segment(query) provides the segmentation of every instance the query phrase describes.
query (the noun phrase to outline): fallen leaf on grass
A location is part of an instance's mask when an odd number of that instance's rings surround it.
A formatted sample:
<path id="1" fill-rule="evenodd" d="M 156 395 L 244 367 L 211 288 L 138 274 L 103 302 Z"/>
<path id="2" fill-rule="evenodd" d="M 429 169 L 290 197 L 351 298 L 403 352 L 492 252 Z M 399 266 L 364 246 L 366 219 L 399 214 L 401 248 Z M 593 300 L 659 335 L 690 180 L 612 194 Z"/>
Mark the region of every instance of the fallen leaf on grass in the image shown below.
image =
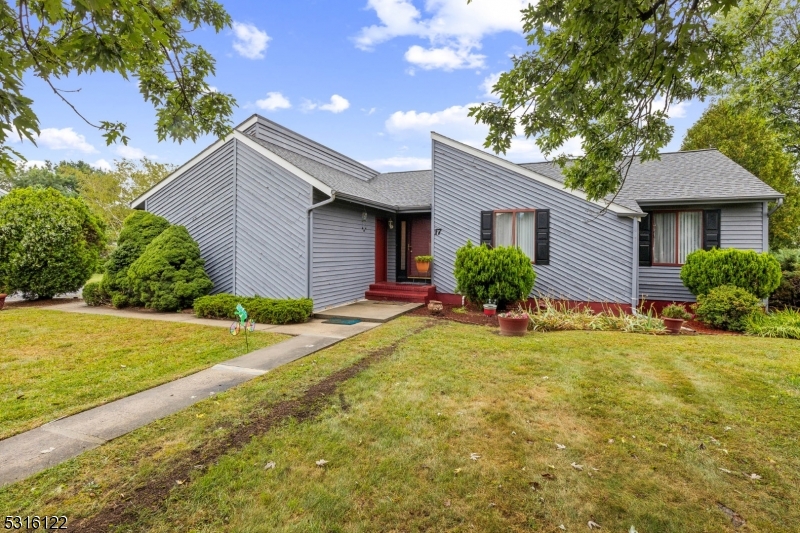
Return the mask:
<path id="1" fill-rule="evenodd" d="M 445 500 L 444 505 L 446 507 L 451 507 L 451 501 L 449 500 Z"/>
<path id="2" fill-rule="evenodd" d="M 583 465 L 576 464 L 574 461 L 570 466 L 577 470 L 582 471 L 583 469 Z"/>
<path id="3" fill-rule="evenodd" d="M 455 474 L 459 474 L 462 470 L 461 468 L 456 468 L 454 471 Z"/>
<path id="4" fill-rule="evenodd" d="M 755 473 L 752 473 L 749 475 L 750 479 L 759 480 L 763 477 Z"/>
<path id="5" fill-rule="evenodd" d="M 265 470 L 273 469 L 276 467 L 276 463 L 273 461 L 269 461 L 264 467 Z"/>
<path id="6" fill-rule="evenodd" d="M 738 513 L 731 509 L 726 506 L 720 502 L 717 503 L 718 508 L 730 518 L 733 526 L 738 528 L 742 526 L 747 522 Z"/>
<path id="7" fill-rule="evenodd" d="M 179 485 L 183 485 L 184 483 L 184 481 L 182 480 L 176 480 L 176 484 Z"/>
<path id="8" fill-rule="evenodd" d="M 633 525 L 630 528 L 628 533 L 638 533 L 638 532 Z"/>
<path id="9" fill-rule="evenodd" d="M 614 439 L 612 438 L 610 439 L 608 439 L 608 443 L 611 444 L 615 443 L 614 442 Z"/>
<path id="10" fill-rule="evenodd" d="M 724 473 L 731 474 L 735 473 L 730 470 L 721 467 L 718 469 Z"/>
<path id="11" fill-rule="evenodd" d="M 328 463 L 328 461 L 323 459 L 321 459 L 315 462 L 316 465 L 322 467 Z"/>
<path id="12" fill-rule="evenodd" d="M 556 446 L 558 450 L 562 450 L 566 449 L 566 446 L 558 443 L 556 443 Z"/>
<path id="13" fill-rule="evenodd" d="M 591 520 L 587 524 L 590 530 L 597 529 L 602 529 L 600 525 L 595 522 Z"/>
<path id="14" fill-rule="evenodd" d="M 559 524 L 559 529 L 564 530 L 566 530 L 566 528 L 562 523 L 560 526 Z"/>
<path id="15" fill-rule="evenodd" d="M 555 480 L 556 478 L 557 477 L 552 474 L 547 472 L 541 474 L 542 477 L 549 480 Z"/>
<path id="16" fill-rule="evenodd" d="M 197 418 L 204 418 L 205 416 L 204 412 L 196 415 Z"/>
<path id="17" fill-rule="evenodd" d="M 470 459 L 474 461 L 476 461 L 481 457 L 479 454 L 475 453 L 471 453 L 470 455 Z"/>

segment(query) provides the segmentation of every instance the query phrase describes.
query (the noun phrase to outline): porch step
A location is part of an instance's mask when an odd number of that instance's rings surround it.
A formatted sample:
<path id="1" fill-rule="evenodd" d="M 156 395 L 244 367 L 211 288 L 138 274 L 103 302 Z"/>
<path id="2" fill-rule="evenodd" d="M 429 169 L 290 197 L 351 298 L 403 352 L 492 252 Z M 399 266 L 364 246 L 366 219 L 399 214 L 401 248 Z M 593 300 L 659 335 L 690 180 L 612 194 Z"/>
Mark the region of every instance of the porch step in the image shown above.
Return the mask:
<path id="1" fill-rule="evenodd" d="M 436 296 L 436 287 L 432 285 L 428 285 L 404 283 L 383 282 L 371 284 L 365 295 L 366 299 L 371 300 L 396 301 L 419 303 L 427 303 Z"/>

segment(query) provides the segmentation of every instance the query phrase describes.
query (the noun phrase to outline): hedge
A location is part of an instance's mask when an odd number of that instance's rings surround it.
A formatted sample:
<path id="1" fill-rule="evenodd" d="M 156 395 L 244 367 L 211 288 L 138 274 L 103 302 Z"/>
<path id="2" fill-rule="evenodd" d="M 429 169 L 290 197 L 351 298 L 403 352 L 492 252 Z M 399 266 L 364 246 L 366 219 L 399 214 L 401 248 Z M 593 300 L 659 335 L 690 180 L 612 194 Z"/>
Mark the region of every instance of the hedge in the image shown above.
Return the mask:
<path id="1" fill-rule="evenodd" d="M 255 296 L 251 297 L 237 296 L 223 293 L 215 295 L 200 297 L 194 301 L 194 310 L 196 315 L 201 318 L 236 319 L 234 312 L 237 304 L 241 304 L 256 322 L 264 324 L 283 324 L 307 322 L 313 313 L 313 301 L 307 298 L 293 299 L 273 299 Z"/>
<path id="2" fill-rule="evenodd" d="M 83 288 L 82 293 L 82 297 L 87 306 L 101 306 L 108 302 L 109 298 L 108 294 L 104 291 L 100 282 L 88 282 Z"/>
<path id="3" fill-rule="evenodd" d="M 748 322 L 752 316 L 761 313 L 763 309 L 760 300 L 754 295 L 745 289 L 729 285 L 724 285 L 713 289 L 708 294 L 699 296 L 696 308 L 696 315 L 699 320 L 714 327 L 739 332 L 745 331 Z"/>
<path id="4" fill-rule="evenodd" d="M 689 254 L 680 273 L 681 280 L 690 292 L 696 296 L 708 294 L 712 289 L 725 285 L 735 286 L 747 290 L 761 299 L 768 298 L 779 285 L 781 280 L 781 270 L 779 261 L 773 256 L 767 253 L 759 253 L 749 250 L 727 249 L 713 249 L 709 251 L 697 250 Z"/>

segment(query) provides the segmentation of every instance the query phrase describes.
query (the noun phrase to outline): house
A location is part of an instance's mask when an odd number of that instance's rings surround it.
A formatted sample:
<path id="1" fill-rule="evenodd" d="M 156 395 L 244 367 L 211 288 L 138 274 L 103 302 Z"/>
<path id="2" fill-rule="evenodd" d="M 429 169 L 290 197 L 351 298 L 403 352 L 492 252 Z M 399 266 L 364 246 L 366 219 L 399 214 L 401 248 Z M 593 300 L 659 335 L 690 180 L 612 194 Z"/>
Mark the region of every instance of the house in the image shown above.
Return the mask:
<path id="1" fill-rule="evenodd" d="M 698 248 L 729 247 L 767 251 L 769 205 L 783 196 L 714 149 L 663 154 L 660 161 L 634 162 L 618 196 L 602 201 L 589 201 L 582 191 L 566 189 L 559 168 L 550 163 L 518 164 L 432 132 L 432 170 L 382 173 L 256 114 L 227 136 L 208 147 L 130 205 L 166 217 L 171 223 L 184 225 L 198 242 L 216 291 L 275 297 L 312 297 L 317 310 L 361 299 L 424 301 L 433 298 L 459 304 L 453 273 L 456 250 L 470 240 L 491 245 L 519 245 L 531 259 L 538 277 L 532 295 L 600 305 L 614 303 L 628 310 L 640 301 L 694 301 L 679 279 L 680 266 L 687 254 Z M 434 261 L 429 272 L 418 271 L 413 257 L 433 254 Z"/>

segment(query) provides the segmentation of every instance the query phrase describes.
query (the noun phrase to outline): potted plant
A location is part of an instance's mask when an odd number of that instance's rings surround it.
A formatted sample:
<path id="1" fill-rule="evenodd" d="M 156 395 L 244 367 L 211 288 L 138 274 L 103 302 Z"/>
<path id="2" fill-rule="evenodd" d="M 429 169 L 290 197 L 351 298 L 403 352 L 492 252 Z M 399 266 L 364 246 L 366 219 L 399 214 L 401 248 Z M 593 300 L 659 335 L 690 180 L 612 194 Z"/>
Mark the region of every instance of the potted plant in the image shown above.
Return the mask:
<path id="1" fill-rule="evenodd" d="M 493 316 L 496 314 L 497 306 L 496 300 L 490 299 L 485 303 L 483 305 L 483 311 L 486 316 Z"/>
<path id="2" fill-rule="evenodd" d="M 416 266 L 418 271 L 424 274 L 428 272 L 430 267 L 430 263 L 433 261 L 433 257 L 429 255 L 421 255 L 415 257 Z"/>
<path id="3" fill-rule="evenodd" d="M 661 312 L 661 317 L 668 332 L 674 334 L 680 334 L 684 321 L 691 319 L 692 315 L 681 305 L 673 302 L 673 303 L 665 307 Z"/>
<path id="4" fill-rule="evenodd" d="M 530 319 L 528 313 L 521 308 L 516 311 L 509 311 L 498 315 L 500 330 L 500 335 L 505 336 L 523 336 L 527 334 L 528 327 Z"/>

